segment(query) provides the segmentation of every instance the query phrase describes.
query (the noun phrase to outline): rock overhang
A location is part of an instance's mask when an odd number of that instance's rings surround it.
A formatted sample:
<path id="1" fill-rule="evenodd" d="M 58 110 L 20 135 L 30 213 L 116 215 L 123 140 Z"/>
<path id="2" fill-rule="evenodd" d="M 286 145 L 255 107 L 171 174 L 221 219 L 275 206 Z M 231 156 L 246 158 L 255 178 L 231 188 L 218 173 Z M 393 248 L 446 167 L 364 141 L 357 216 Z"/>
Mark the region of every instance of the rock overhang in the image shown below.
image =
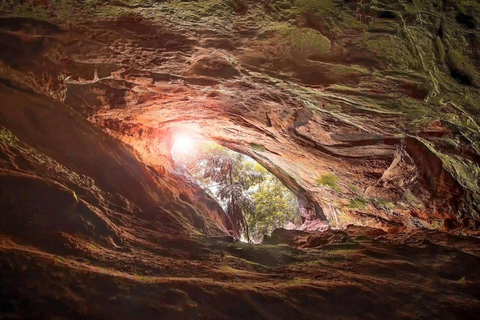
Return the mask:
<path id="1" fill-rule="evenodd" d="M 260 162 L 296 193 L 303 194 L 313 207 L 317 205 L 330 220 L 338 223 L 348 220 L 388 228 L 392 226 L 431 227 L 450 221 L 449 225 L 466 225 L 475 228 L 478 222 L 478 140 L 476 115 L 478 111 L 471 101 L 479 92 L 473 79 L 468 86 L 451 75 L 452 68 L 476 80 L 479 71 L 474 67 L 476 30 L 467 60 L 461 60 L 453 53 L 443 60 L 436 55 L 440 46 L 435 38 L 431 49 L 422 42 L 435 36 L 438 20 L 430 19 L 428 28 L 423 28 L 415 21 L 398 19 L 408 14 L 400 8 L 376 15 L 377 8 L 338 9 L 336 1 L 324 1 L 332 4 L 326 12 L 338 12 L 342 18 L 334 27 L 345 28 L 348 33 L 332 27 L 332 21 L 321 14 L 299 14 L 295 20 L 286 20 L 248 1 L 245 13 L 229 11 L 220 3 L 218 13 L 206 13 L 188 4 L 150 3 L 145 6 L 98 5 L 92 12 L 115 11 L 118 15 L 89 18 L 78 8 L 72 8 L 74 23 L 69 24 L 55 16 L 48 23 L 38 19 L 4 18 L 2 26 L 2 40 L 18 42 L 25 48 L 22 58 L 7 52 L 2 55 L 4 70 L 35 90 L 65 102 L 114 136 L 133 146 L 147 163 L 170 170 L 173 165 L 169 154 L 173 133 L 183 127 L 194 127 L 200 134 L 225 146 L 248 155 Z M 467 39 L 463 26 L 450 25 L 451 8 L 438 11 L 452 33 Z M 439 41 L 453 49 L 454 39 L 444 35 Z M 258 18 L 257 14 L 264 18 L 258 26 L 248 24 Z M 418 37 L 418 45 L 412 47 L 412 37 Z"/>

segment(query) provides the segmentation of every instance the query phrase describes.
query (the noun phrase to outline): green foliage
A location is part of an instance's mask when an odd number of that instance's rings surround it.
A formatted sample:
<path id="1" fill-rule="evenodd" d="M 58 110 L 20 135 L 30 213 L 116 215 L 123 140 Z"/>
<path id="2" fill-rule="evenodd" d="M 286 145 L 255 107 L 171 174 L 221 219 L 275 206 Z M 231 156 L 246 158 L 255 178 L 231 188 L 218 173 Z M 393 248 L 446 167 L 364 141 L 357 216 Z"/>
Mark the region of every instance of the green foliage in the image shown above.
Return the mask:
<path id="1" fill-rule="evenodd" d="M 341 192 L 341 189 L 338 183 L 338 177 L 330 173 L 325 173 L 327 174 L 323 174 L 316 179 L 316 183 L 319 185 L 323 186 L 327 186 L 331 188 L 333 190 L 339 192 Z"/>
<path id="2" fill-rule="evenodd" d="M 368 201 L 366 198 L 362 197 L 356 197 L 352 199 L 351 199 L 348 204 L 347 207 L 352 208 L 350 209 L 366 210 L 364 209 L 368 208 Z"/>
<path id="3" fill-rule="evenodd" d="M 5 129 L 1 129 L 0 132 L 0 141 L 5 144 L 8 145 L 13 145 L 17 139 L 9 130 Z"/>
<path id="4" fill-rule="evenodd" d="M 372 200 L 373 202 L 376 206 L 385 210 L 390 210 L 394 209 L 395 206 L 394 203 L 386 199 L 381 198 L 377 198 Z"/>
<path id="5" fill-rule="evenodd" d="M 203 143 L 194 156 L 182 161 L 190 173 L 196 178 L 198 183 L 214 197 L 216 198 L 229 216 L 232 222 L 248 240 L 260 241 L 264 234 L 269 234 L 276 228 L 285 226 L 289 222 L 295 222 L 299 217 L 295 196 L 274 176 L 253 160 L 241 154 L 229 150 L 213 143 Z"/>
<path id="6" fill-rule="evenodd" d="M 256 240 L 265 234 L 270 234 L 275 228 L 282 227 L 289 222 L 294 222 L 299 216 L 295 197 L 277 178 L 270 174 L 263 172 L 264 180 L 256 186 L 256 189 L 250 191 L 253 198 L 254 210 L 247 213 L 247 220 L 252 230 L 252 235 Z M 260 171 L 266 170 L 259 166 Z"/>

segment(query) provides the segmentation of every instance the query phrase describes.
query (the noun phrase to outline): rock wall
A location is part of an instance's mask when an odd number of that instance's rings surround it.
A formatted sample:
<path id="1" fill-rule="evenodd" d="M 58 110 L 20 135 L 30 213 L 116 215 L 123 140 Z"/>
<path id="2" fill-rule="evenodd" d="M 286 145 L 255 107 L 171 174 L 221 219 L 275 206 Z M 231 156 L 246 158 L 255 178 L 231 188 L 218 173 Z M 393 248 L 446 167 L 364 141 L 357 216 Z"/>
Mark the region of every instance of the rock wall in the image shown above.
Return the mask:
<path id="1" fill-rule="evenodd" d="M 479 25 L 480 7 L 475 1 L 435 0 L 418 2 L 358 0 L 286 1 L 64 1 L 5 1 L 1 4 L 0 35 L 0 79 L 5 86 L 24 95 L 29 90 L 64 103 L 112 136 L 132 146 L 145 163 L 159 174 L 176 175 L 169 153 L 173 134 L 178 131 L 195 133 L 253 157 L 278 176 L 312 208 L 335 224 L 351 222 L 386 228 L 478 228 L 480 196 L 479 94 L 480 76 Z M 128 197 L 140 197 L 138 205 L 158 201 L 144 182 Z M 104 190 L 116 192 L 131 181 L 114 179 Z M 20 138 L 28 142 L 31 131 Z M 84 174 L 100 174 L 93 168 Z M 30 145 L 35 147 L 39 140 L 32 140 Z M 2 108 L 4 114 L 14 111 Z"/>
<path id="2" fill-rule="evenodd" d="M 479 1 L 267 0 L 168 0 L 2 0 L 0 4 L 0 319 L 467 319 L 480 312 L 479 170 Z M 385 229 L 355 226 L 318 233 L 278 229 L 260 245 L 235 242 L 227 233 L 238 236 L 218 204 L 194 184 L 172 160 L 169 151 L 178 132 L 206 137 L 258 160 L 298 195 L 306 213 L 337 225 L 353 222 Z M 448 229 L 450 233 L 422 228 Z M 327 228 L 323 221 L 315 224 Z"/>
<path id="3" fill-rule="evenodd" d="M 163 228 L 186 235 L 199 232 L 211 236 L 224 235 L 230 227 L 225 213 L 203 190 L 179 176 L 168 172 L 161 172 L 155 168 L 144 164 L 134 150 L 100 130 L 62 103 L 17 86 L 11 82 L 5 82 L 0 85 L 2 104 L 0 111 L 0 201 L 2 209 L 1 231 L 35 243 L 52 243 L 58 237 L 62 239 L 69 234 L 81 234 L 113 245 L 123 243 L 125 236 L 114 226 L 125 217 L 137 217 L 161 224 Z"/>

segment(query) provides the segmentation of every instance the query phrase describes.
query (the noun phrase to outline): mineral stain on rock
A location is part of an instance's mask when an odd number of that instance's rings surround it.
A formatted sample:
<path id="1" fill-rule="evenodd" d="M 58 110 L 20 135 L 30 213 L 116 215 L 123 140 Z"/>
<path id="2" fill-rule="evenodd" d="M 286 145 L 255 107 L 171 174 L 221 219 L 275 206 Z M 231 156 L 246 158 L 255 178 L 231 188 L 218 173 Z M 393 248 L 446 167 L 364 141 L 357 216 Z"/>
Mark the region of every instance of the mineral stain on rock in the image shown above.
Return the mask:
<path id="1" fill-rule="evenodd" d="M 480 112 L 479 3 L 474 1 L 278 0 L 167 1 L 141 0 L 100 1 L 4 1 L 0 2 L 0 319 L 469 319 L 480 311 L 480 250 Z M 318 219 L 326 219 L 332 229 L 322 232 L 277 229 L 259 245 L 241 243 L 222 207 L 190 180 L 170 156 L 175 133 L 189 131 L 253 158 L 281 180 Z"/>

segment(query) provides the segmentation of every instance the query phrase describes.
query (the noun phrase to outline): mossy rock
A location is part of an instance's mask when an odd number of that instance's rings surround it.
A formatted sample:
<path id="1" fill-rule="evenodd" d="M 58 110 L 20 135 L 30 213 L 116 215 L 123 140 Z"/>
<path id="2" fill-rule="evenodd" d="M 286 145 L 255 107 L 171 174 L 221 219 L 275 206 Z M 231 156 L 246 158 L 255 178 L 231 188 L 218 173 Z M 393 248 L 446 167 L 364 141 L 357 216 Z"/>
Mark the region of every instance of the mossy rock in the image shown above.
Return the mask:
<path id="1" fill-rule="evenodd" d="M 352 209 L 364 210 L 368 208 L 369 204 L 368 200 L 366 198 L 362 197 L 355 197 L 355 198 L 350 200 L 347 206 L 348 207 Z"/>
<path id="2" fill-rule="evenodd" d="M 259 37 L 263 43 L 262 45 L 266 45 L 268 53 L 272 54 L 276 58 L 283 61 L 297 62 L 305 60 L 311 56 L 320 56 L 326 53 L 330 50 L 331 46 L 330 40 L 319 32 L 313 29 L 296 27 L 285 23 L 273 23 L 259 34 Z"/>
<path id="3" fill-rule="evenodd" d="M 338 183 L 338 177 L 333 174 L 329 173 L 325 173 L 327 174 L 323 174 L 316 179 L 316 183 L 321 186 L 326 186 L 337 192 L 341 192 L 341 188 L 339 184 Z"/>

